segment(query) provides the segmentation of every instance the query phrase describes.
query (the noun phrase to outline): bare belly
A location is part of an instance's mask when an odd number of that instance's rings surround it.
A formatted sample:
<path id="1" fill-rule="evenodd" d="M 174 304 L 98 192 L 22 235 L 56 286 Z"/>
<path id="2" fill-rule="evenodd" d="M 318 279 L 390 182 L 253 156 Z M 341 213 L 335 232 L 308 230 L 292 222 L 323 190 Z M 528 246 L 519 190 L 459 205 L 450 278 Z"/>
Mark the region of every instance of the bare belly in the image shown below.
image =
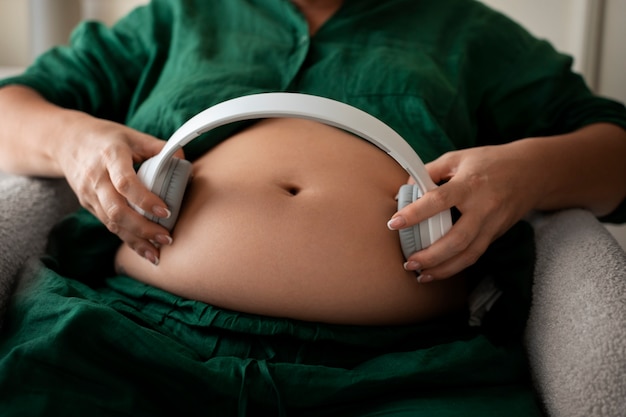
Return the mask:
<path id="1" fill-rule="evenodd" d="M 464 284 L 460 278 L 423 285 L 417 284 L 414 273 L 404 271 L 398 233 L 387 230 L 386 223 L 395 210 L 395 196 L 400 185 L 407 181 L 407 174 L 394 160 L 374 146 L 343 131 L 318 123 L 297 119 L 271 119 L 260 122 L 222 143 L 194 163 L 194 177 L 187 191 L 179 219 L 172 235 L 174 244 L 161 248 L 160 264 L 156 268 L 124 245 L 118 252 L 115 263 L 130 276 L 175 294 L 237 311 L 311 321 L 348 324 L 391 324 L 425 320 L 465 306 Z"/>

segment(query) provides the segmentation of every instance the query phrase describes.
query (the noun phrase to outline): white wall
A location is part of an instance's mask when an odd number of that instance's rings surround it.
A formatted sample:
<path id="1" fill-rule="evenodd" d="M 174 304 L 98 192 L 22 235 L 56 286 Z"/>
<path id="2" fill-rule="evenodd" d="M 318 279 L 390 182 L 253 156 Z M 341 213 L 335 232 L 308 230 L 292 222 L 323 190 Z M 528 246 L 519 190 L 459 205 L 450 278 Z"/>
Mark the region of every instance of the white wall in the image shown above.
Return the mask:
<path id="1" fill-rule="evenodd" d="M 626 26 L 625 22 L 626 16 L 626 0 L 606 0 L 604 14 L 603 41 L 601 58 L 599 67 L 598 92 L 603 95 L 616 98 L 626 104 Z M 626 249 L 626 225 L 617 226 L 609 225 L 608 228 L 618 240 L 622 246 Z"/>
<path id="2" fill-rule="evenodd" d="M 148 0 L 82 0 L 83 4 L 83 13 L 85 18 L 92 19 L 97 19 L 109 24 L 111 24 L 137 6 L 148 3 Z"/>
<path id="3" fill-rule="evenodd" d="M 30 46 L 29 27 L 28 2 L 24 0 L 0 0 L 0 66 L 21 66 L 30 61 Z"/>
<path id="4" fill-rule="evenodd" d="M 605 0 L 604 23 L 602 30 L 603 41 L 599 72 L 599 93 L 615 97 L 623 102 L 626 102 L 626 28 L 625 20 L 626 18 L 626 1 L 622 0 Z"/>
<path id="5" fill-rule="evenodd" d="M 97 19 L 110 24 L 135 7 L 148 2 L 148 0 L 0 0 L 0 66 L 18 67 L 28 65 L 34 57 L 52 45 L 66 42 L 72 28 L 83 18 Z"/>

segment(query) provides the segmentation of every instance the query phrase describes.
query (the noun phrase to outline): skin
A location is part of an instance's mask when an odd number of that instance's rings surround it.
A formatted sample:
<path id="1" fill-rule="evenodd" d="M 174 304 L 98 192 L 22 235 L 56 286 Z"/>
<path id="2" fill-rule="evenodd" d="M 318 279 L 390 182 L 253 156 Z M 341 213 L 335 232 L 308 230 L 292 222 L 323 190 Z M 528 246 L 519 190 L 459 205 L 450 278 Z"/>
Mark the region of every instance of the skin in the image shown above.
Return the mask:
<path id="1" fill-rule="evenodd" d="M 296 5 L 306 18 L 309 26 L 309 32 L 311 35 L 315 34 L 324 23 L 337 12 L 343 3 L 343 0 L 291 0 Z"/>
<path id="2" fill-rule="evenodd" d="M 532 210 L 553 210 L 571 207 L 583 207 L 600 216 L 611 212 L 626 196 L 626 132 L 619 127 L 607 124 L 594 124 L 569 134 L 545 138 L 530 138 L 507 144 L 449 152 L 426 166 L 434 181 L 449 180 L 445 184 L 392 216 L 387 226 L 393 230 L 411 226 L 443 210 L 456 206 L 463 215 L 449 233 L 430 247 L 412 255 L 405 265 L 406 270 L 418 271 L 422 283 L 451 277 L 473 263 L 497 237 Z M 138 180 L 132 168 L 133 162 L 140 162 L 158 153 L 163 145 L 162 141 L 118 124 L 98 119 L 83 113 L 61 108 L 45 101 L 39 94 L 25 87 L 10 86 L 0 89 L 0 170 L 17 174 L 66 178 L 82 203 L 133 250 L 153 263 L 158 264 L 161 245 L 171 244 L 172 238 L 166 229 L 142 217 L 128 206 L 130 202 L 159 217 L 168 217 L 168 212 L 164 202 L 145 188 Z M 338 10 L 342 0 L 292 0 L 305 16 L 312 35 Z"/>

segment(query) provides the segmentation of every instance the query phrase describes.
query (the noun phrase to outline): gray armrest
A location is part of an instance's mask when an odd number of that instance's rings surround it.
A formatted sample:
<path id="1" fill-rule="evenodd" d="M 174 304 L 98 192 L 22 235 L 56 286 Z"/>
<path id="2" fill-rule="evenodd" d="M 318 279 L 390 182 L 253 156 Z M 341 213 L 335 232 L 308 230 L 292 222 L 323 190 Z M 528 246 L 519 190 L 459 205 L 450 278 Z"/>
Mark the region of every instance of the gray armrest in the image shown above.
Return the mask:
<path id="1" fill-rule="evenodd" d="M 537 257 L 532 307 L 526 334 L 526 341 L 533 377 L 550 416 L 574 417 L 578 416 L 611 417 L 626 416 L 626 254 L 613 237 L 591 213 L 581 210 L 568 210 L 545 216 L 539 216 L 532 221 L 536 233 Z"/>
<path id="2" fill-rule="evenodd" d="M 78 204 L 72 191 L 64 180 L 51 180 L 9 176 L 2 174 L 0 178 L 0 254 L 0 319 L 1 323 L 6 301 L 13 289 L 18 271 L 29 257 L 40 255 L 45 248 L 47 235 L 54 224 L 64 215 L 77 208 Z"/>

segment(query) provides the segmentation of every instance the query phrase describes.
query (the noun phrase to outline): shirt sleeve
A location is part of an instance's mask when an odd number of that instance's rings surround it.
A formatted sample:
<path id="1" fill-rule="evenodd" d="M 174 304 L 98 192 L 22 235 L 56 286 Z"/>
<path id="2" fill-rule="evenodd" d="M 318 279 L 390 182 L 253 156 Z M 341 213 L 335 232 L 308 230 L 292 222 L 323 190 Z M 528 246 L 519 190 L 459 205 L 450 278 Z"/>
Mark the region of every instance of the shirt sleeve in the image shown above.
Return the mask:
<path id="1" fill-rule="evenodd" d="M 472 73 L 472 79 L 482 88 L 477 109 L 477 145 L 483 145 L 503 143 L 522 138 L 547 136 L 568 133 L 588 125 L 601 122 L 616 124 L 626 130 L 626 109 L 622 103 L 593 93 L 580 75 L 572 71 L 572 58 L 556 51 L 550 43 L 536 38 L 505 16 L 493 14 L 483 27 L 480 46 L 476 48 L 473 57 L 482 64 L 475 66 L 480 73 Z M 610 222 L 626 222 L 626 199 L 615 211 L 600 220 Z"/>
<path id="2" fill-rule="evenodd" d="M 572 58 L 556 51 L 550 43 L 535 37 L 507 17 L 494 13 L 481 27 L 480 42 L 474 57 L 482 64 L 475 66 L 481 74 L 473 74 L 473 82 L 479 82 L 483 88 L 477 108 L 479 144 L 503 143 L 520 138 L 568 133 L 587 125 L 599 122 L 613 123 L 626 129 L 626 110 L 623 104 L 594 94 L 586 84 L 583 78 L 572 70 Z"/>
<path id="3" fill-rule="evenodd" d="M 73 32 L 68 46 L 55 47 L 43 54 L 21 75 L 0 81 L 0 87 L 11 84 L 17 84 L 27 86 L 37 91 L 48 100 L 60 106 L 84 111 L 95 116 L 121 122 L 125 121 L 129 110 L 139 95 L 148 93 L 142 91 L 147 80 L 143 79 L 146 68 L 161 64 L 164 60 L 162 51 L 167 49 L 169 41 L 167 18 L 167 10 L 156 2 L 137 8 L 110 28 L 99 22 L 89 21 L 82 22 Z"/>

